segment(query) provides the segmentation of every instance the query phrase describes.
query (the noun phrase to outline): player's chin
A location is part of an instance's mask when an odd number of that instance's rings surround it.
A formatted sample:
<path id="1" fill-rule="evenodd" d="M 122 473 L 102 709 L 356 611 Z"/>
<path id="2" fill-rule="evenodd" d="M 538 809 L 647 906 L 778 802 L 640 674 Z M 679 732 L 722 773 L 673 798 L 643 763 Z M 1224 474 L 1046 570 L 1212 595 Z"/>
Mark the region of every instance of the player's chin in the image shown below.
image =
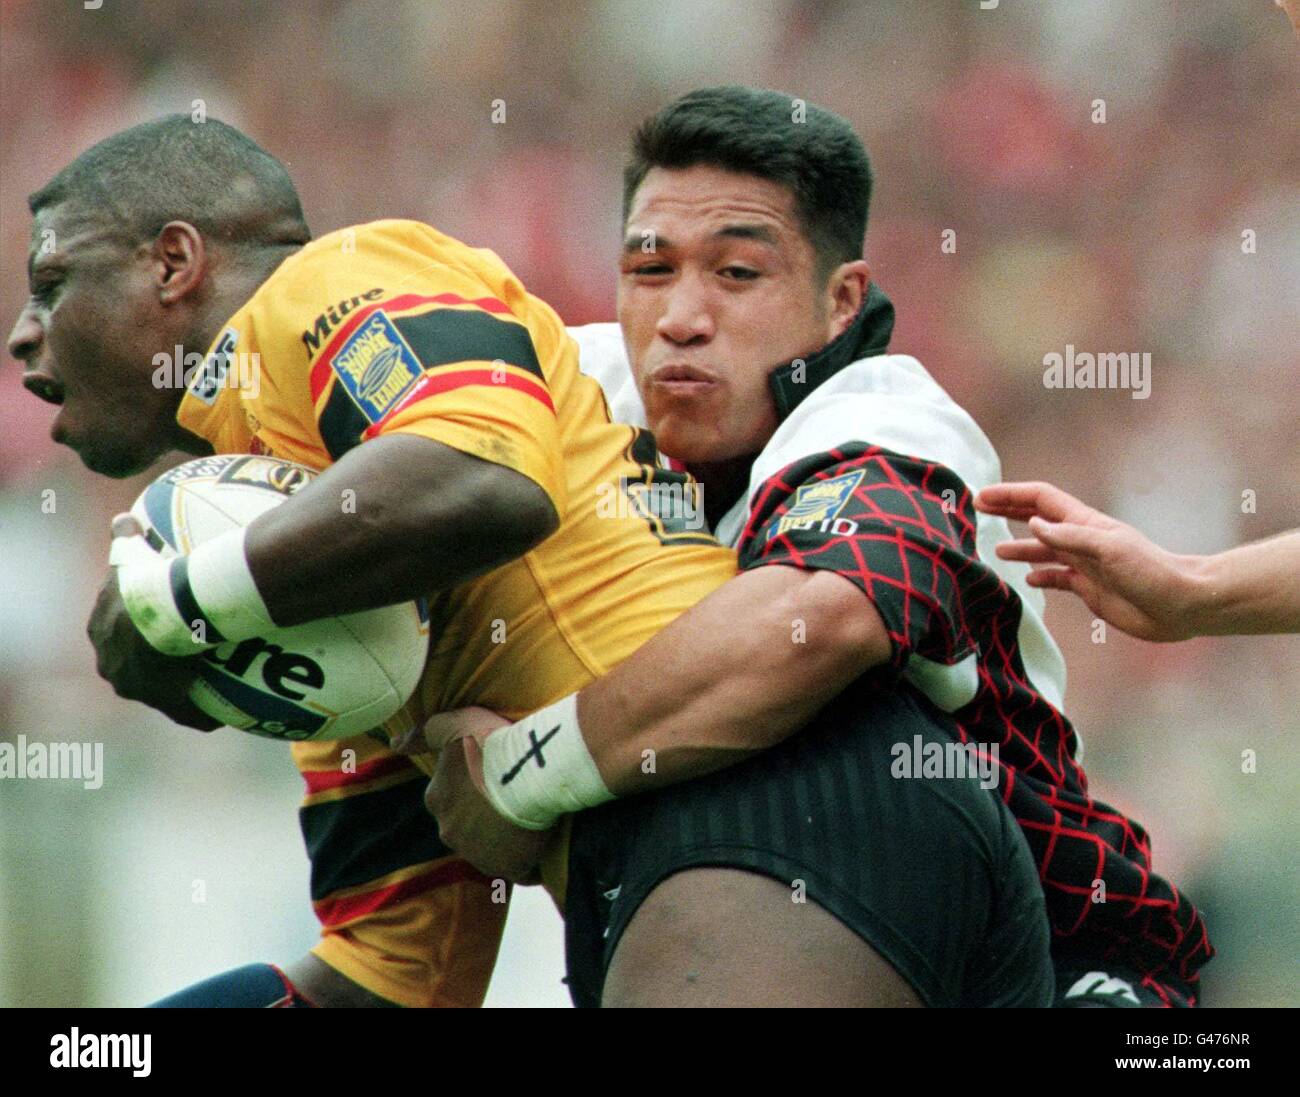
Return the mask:
<path id="1" fill-rule="evenodd" d="M 660 451 L 683 463 L 694 464 L 708 461 L 711 448 L 704 439 L 700 438 L 699 428 L 693 424 L 675 418 L 662 421 L 658 428 L 651 428 Z"/>
<path id="2" fill-rule="evenodd" d="M 86 468 L 96 474 L 116 479 L 125 479 L 145 471 L 153 463 L 154 455 L 147 454 L 118 445 L 64 439 L 64 443 L 75 451 Z"/>
<path id="3" fill-rule="evenodd" d="M 719 417 L 717 409 L 702 404 L 689 406 L 677 401 L 672 407 L 656 409 L 647 416 L 660 451 L 686 463 L 705 463 L 715 460 L 714 454 L 722 443 L 719 428 Z"/>

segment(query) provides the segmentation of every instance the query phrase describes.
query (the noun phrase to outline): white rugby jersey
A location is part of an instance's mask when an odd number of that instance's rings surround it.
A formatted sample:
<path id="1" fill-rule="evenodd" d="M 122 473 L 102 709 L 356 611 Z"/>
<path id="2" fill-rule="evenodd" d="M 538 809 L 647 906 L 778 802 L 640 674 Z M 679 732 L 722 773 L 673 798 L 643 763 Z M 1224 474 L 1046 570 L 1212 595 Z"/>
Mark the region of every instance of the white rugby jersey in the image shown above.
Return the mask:
<path id="1" fill-rule="evenodd" d="M 915 358 L 894 353 L 856 360 L 823 382 L 800 403 L 780 425 L 752 467 L 748 489 L 712 531 L 723 542 L 736 548 L 760 487 L 782 468 L 810 455 L 856 443 L 879 446 L 940 464 L 955 473 L 973 492 L 1001 480 L 1000 462 L 991 442 L 969 414 L 950 397 Z M 1024 606 L 1017 637 L 1022 659 L 1034 688 L 1058 710 L 1063 706 L 1066 674 L 1064 660 L 1043 619 L 1045 595 L 1025 582 L 1030 566 L 997 558 L 993 546 L 1012 537 L 1006 520 L 979 513 L 977 521 L 977 550 L 981 560 L 1015 591 Z M 645 412 L 628 364 L 620 328 L 617 323 L 595 323 L 567 329 L 579 346 L 580 369 L 601 384 L 614 420 L 646 427 Z M 975 657 L 973 653 L 951 667 L 912 655 L 904 674 L 940 708 L 952 713 L 975 696 Z"/>

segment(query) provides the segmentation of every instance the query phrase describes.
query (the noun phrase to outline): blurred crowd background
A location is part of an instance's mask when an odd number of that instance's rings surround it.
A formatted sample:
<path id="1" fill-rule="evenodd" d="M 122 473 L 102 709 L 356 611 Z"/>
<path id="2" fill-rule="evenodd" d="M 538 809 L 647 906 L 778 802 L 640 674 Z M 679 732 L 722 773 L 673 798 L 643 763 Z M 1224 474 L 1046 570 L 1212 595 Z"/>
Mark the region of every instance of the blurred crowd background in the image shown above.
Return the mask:
<path id="1" fill-rule="evenodd" d="M 986 11 L 974 0 L 918 3 L 833 0 L 388 0 L 105 0 L 97 11 L 74 2 L 4 0 L 0 7 L 0 307 L 6 331 L 25 299 L 26 196 L 89 144 L 133 122 L 195 106 L 244 129 L 289 166 L 316 234 L 368 219 L 411 216 L 495 251 L 571 324 L 613 318 L 621 166 L 632 127 L 669 98 L 697 86 L 743 82 L 779 88 L 846 115 L 864 138 L 878 176 L 865 254 L 899 311 L 894 350 L 915 355 L 986 428 L 1010 478 L 1049 478 L 1178 550 L 1208 552 L 1300 525 L 1300 168 L 1294 35 L 1270 0 L 1006 0 Z M 201 737 L 116 698 L 96 676 L 83 626 L 106 563 L 108 521 L 145 483 L 95 479 L 47 438 L 53 411 L 24 392 L 8 356 L 0 375 L 0 737 L 104 742 L 106 779 L 96 792 L 69 781 L 0 781 L 0 1005 L 137 1004 L 234 963 L 296 956 L 315 939 L 295 815 L 298 779 L 282 746 L 227 732 Z M 1294 839 L 1300 650 L 1291 638 L 1222 639 L 1159 647 L 1095 632 L 1085 607 L 1054 595 L 1048 617 L 1071 668 L 1067 710 L 1084 737 L 1094 793 L 1142 820 L 1153 836 L 1156 866 L 1204 908 L 1220 955 L 1204 972 L 1205 1005 L 1296 1004 L 1300 925 Z M 562 1003 L 559 923 L 538 890 L 518 897 L 493 1004 Z M 1151 395 L 1044 388 L 1043 355 L 1076 349 L 1151 353 Z"/>

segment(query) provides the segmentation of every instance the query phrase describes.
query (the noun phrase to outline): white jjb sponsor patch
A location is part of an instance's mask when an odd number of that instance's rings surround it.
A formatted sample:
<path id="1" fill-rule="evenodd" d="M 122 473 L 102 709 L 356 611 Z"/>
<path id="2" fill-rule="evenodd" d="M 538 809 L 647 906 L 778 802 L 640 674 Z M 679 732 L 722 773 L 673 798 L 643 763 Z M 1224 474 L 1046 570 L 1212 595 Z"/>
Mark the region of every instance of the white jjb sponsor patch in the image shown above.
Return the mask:
<path id="1" fill-rule="evenodd" d="M 206 357 L 202 366 L 195 375 L 189 390 L 190 394 L 208 406 L 212 406 L 224 383 L 238 339 L 238 330 L 228 327 L 222 334 L 210 354 Z"/>

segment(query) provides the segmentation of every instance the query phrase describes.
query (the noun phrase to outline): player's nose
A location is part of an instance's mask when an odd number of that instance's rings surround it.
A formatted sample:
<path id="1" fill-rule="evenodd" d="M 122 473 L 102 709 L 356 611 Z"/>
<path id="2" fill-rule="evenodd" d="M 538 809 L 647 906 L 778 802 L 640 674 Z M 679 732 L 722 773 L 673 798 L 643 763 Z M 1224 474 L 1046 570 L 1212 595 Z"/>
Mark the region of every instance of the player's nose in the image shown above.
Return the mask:
<path id="1" fill-rule="evenodd" d="M 682 276 L 668 292 L 666 305 L 657 325 L 658 334 L 673 343 L 683 345 L 707 341 L 714 334 L 714 324 L 703 288 L 692 278 Z"/>
<path id="2" fill-rule="evenodd" d="M 23 362 L 29 362 L 39 350 L 43 337 L 42 329 L 28 310 L 24 309 L 18 317 L 7 339 L 7 349 L 12 357 Z"/>

